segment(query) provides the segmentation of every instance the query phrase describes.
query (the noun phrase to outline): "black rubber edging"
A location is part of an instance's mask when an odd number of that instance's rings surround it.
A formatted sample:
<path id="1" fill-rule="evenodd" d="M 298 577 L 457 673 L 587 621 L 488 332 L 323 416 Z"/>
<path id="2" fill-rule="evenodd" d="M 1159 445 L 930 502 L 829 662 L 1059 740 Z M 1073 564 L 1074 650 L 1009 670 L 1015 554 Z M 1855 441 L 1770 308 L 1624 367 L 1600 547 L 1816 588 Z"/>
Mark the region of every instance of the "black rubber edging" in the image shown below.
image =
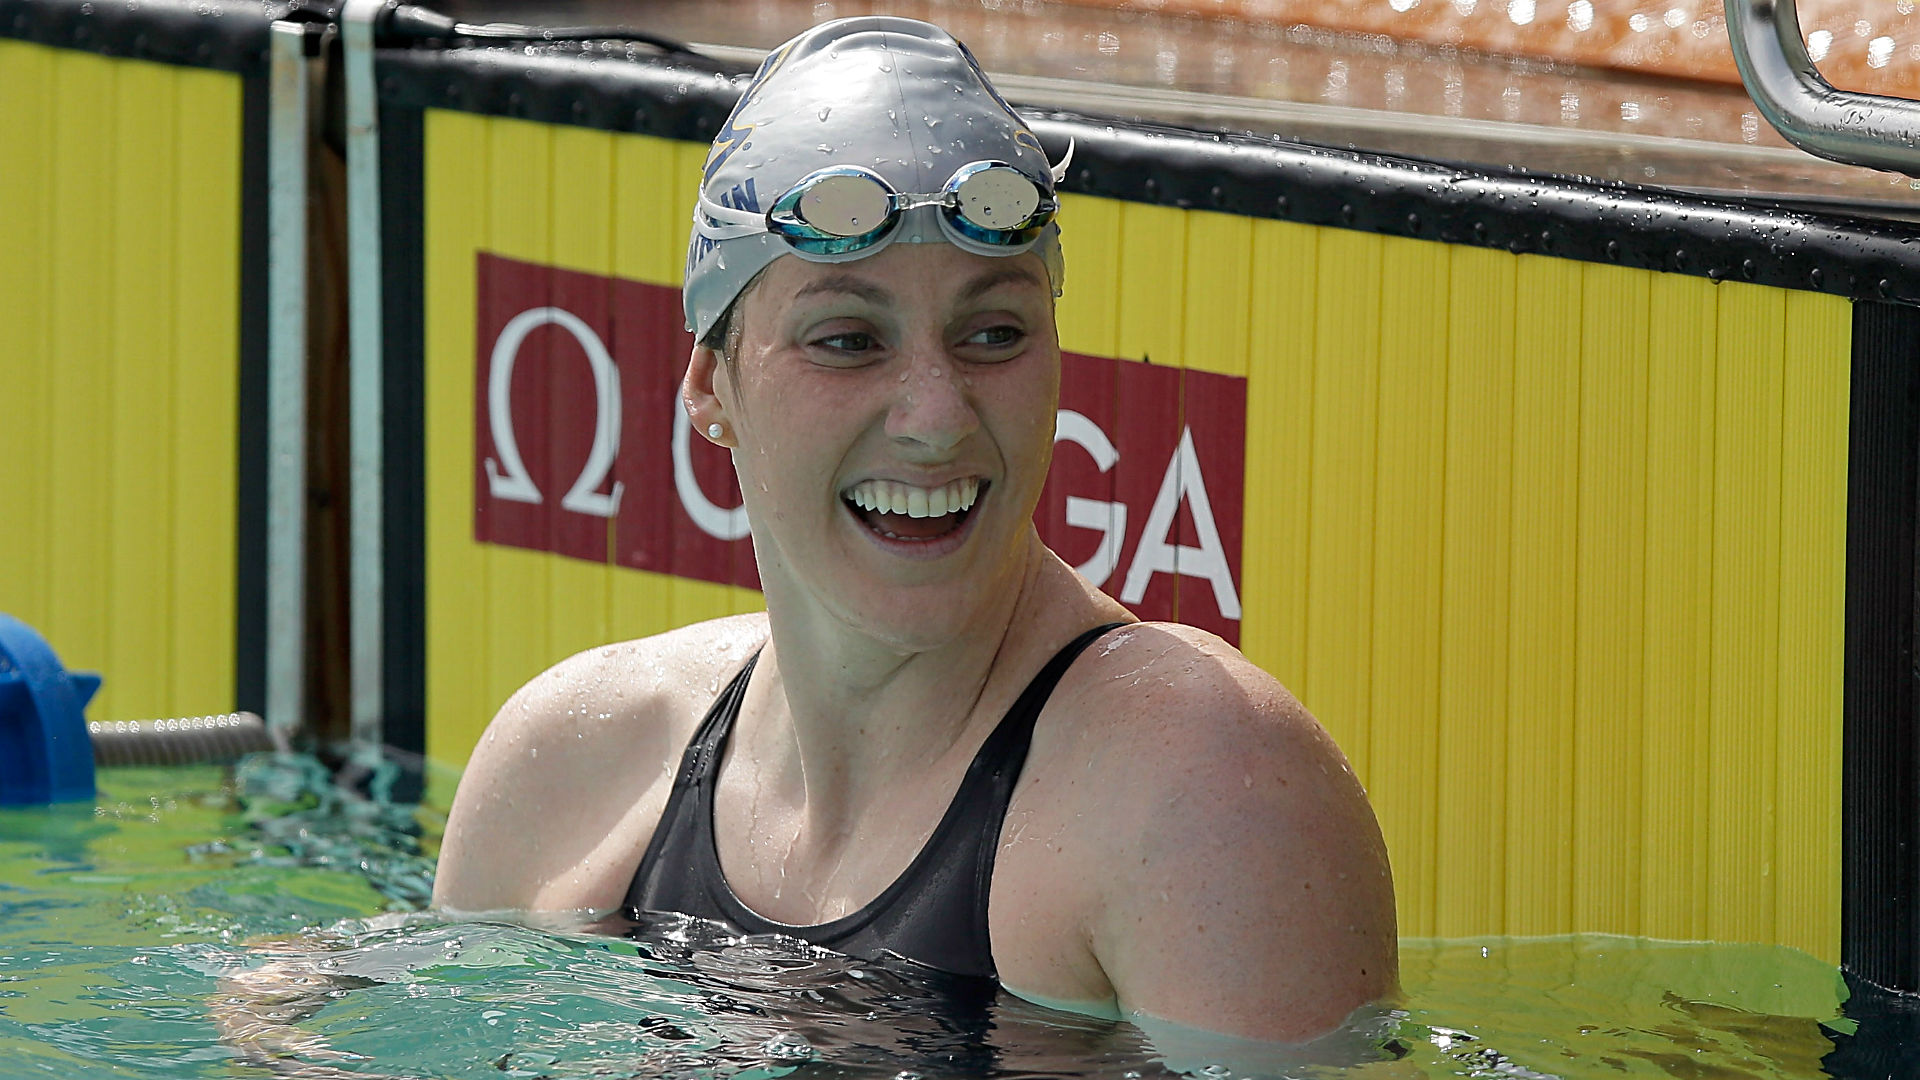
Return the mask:
<path id="1" fill-rule="evenodd" d="M 382 740 L 392 747 L 424 754 L 426 654 L 424 472 L 424 267 L 423 114 L 417 110 L 383 106 L 380 117 L 381 193 L 380 200 L 383 358 L 382 541 L 383 577 Z"/>
<path id="2" fill-rule="evenodd" d="M 1920 728 L 1915 715 L 1920 679 L 1915 670 L 1915 645 L 1920 623 L 1915 587 L 1920 515 L 1920 308 L 1861 302 L 1854 309 L 1849 462 L 1843 770 L 1842 961 L 1846 971 L 1880 986 L 1903 991 L 1920 990 L 1920 809 L 1915 794 L 1920 772 Z"/>
<path id="3" fill-rule="evenodd" d="M 1630 186 L 1512 172 L 1476 171 L 1405 158 L 1320 147 L 1283 139 L 1209 133 L 1067 113 L 1022 110 L 1056 158 L 1073 142 L 1073 165 L 1061 189 L 1115 199 L 1310 224 L 1876 300 L 1920 303 L 1920 226 Z M 474 47 L 383 51 L 379 62 L 382 100 L 419 109 L 437 108 L 705 142 L 718 130 L 743 87 L 744 72 L 715 62 L 707 71 L 668 58 L 550 46 L 533 50 Z"/>
<path id="4" fill-rule="evenodd" d="M 265 714 L 266 694 L 268 462 L 268 280 L 269 84 L 265 73 L 242 78 L 241 198 L 234 212 L 239 216 L 240 258 L 238 296 L 238 386 L 236 408 L 236 553 L 234 711 Z"/>
<path id="5" fill-rule="evenodd" d="M 239 0 L 134 0 L 0 0 L 0 36 L 108 56 L 222 70 L 250 76 L 267 74 L 270 25 L 276 20 L 291 15 L 319 20 L 331 17 L 334 5 L 328 2 Z"/>

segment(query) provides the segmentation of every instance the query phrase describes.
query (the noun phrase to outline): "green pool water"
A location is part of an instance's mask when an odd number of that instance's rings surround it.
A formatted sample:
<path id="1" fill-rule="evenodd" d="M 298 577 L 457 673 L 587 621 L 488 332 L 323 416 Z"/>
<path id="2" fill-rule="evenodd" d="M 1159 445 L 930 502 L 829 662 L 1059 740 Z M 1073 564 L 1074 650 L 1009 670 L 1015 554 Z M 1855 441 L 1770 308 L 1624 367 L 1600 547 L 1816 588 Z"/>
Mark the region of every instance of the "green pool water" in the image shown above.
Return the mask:
<path id="1" fill-rule="evenodd" d="M 1163 1036 L 1159 1046 L 1131 1026 L 1071 1017 L 1008 998 L 970 1000 L 924 980 L 775 939 L 737 939 L 685 920 L 622 928 L 453 921 L 424 912 L 451 776 L 429 775 L 421 804 L 395 801 L 387 772 L 353 790 L 337 787 L 313 758 L 261 755 L 233 768 L 104 770 L 96 804 L 0 811 L 0 1077 L 719 1077 L 1168 1076 L 1435 1077 L 1901 1077 L 1920 1074 L 1920 1052 L 1904 1041 L 1913 1017 L 1902 1002 L 1853 994 L 1837 971 L 1795 950 L 1598 937 L 1402 942 L 1403 996 L 1332 1050 L 1293 1060 Z"/>

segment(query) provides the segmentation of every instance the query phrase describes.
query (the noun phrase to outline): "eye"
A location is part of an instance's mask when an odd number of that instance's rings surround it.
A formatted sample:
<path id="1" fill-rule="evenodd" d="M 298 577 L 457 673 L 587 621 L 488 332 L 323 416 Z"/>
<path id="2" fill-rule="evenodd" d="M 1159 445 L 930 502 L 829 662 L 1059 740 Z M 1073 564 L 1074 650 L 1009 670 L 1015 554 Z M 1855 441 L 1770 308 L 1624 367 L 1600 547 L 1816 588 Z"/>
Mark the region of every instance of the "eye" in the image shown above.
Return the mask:
<path id="1" fill-rule="evenodd" d="M 965 339 L 964 344 L 1002 353 L 1025 342 L 1026 333 L 1020 326 L 1008 324 L 990 326 L 977 330 Z"/>
<path id="2" fill-rule="evenodd" d="M 827 334 L 814 339 L 810 344 L 814 346 L 842 353 L 855 354 L 870 351 L 876 344 L 873 334 L 857 331 L 844 331 Z"/>
<path id="3" fill-rule="evenodd" d="M 821 367 L 865 367 L 885 355 L 887 348 L 872 327 L 863 327 L 857 323 L 849 327 L 849 321 L 837 321 L 816 329 L 804 339 L 808 359 Z"/>

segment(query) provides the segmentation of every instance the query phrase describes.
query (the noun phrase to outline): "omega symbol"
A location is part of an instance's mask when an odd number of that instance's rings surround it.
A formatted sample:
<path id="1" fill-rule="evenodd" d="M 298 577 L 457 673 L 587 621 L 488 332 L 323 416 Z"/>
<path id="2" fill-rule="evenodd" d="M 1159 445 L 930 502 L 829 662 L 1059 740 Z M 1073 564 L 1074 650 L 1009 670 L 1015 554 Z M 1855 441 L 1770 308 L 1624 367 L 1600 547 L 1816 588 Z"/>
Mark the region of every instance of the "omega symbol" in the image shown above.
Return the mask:
<path id="1" fill-rule="evenodd" d="M 593 372 L 597 402 L 597 417 L 591 449 L 577 478 L 560 503 L 563 509 L 606 518 L 616 515 L 624 485 L 616 480 L 606 494 L 597 490 L 605 482 L 619 451 L 621 418 L 619 374 L 604 344 L 590 326 L 573 314 L 557 307 L 541 307 L 522 312 L 505 325 L 491 353 L 488 387 L 489 421 L 498 460 L 487 458 L 485 465 L 492 498 L 534 504 L 542 503 L 542 495 L 527 471 L 515 439 L 511 406 L 511 373 L 521 345 L 533 329 L 556 324 L 573 336 L 583 348 Z"/>

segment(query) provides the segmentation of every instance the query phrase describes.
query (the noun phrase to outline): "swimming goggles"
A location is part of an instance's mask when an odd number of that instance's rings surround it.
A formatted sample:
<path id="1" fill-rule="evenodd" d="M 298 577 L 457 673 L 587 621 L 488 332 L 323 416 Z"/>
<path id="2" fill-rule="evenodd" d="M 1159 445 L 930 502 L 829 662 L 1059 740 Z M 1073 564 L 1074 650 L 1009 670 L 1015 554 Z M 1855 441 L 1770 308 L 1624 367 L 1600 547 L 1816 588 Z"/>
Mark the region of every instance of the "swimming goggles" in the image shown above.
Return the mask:
<path id="1" fill-rule="evenodd" d="M 1004 161 L 984 160 L 961 166 L 938 193 L 900 193 L 876 172 L 862 166 L 830 166 L 806 175 L 780 196 L 766 213 L 725 206 L 700 194 L 695 222 L 703 234 L 716 241 L 764 233 L 780 236 L 799 254 L 830 256 L 858 252 L 883 242 L 897 227 L 906 211 L 927 206 L 938 207 L 943 226 L 962 239 L 994 249 L 1017 249 L 1033 243 L 1058 212 L 1058 202 L 1052 192 Z"/>

